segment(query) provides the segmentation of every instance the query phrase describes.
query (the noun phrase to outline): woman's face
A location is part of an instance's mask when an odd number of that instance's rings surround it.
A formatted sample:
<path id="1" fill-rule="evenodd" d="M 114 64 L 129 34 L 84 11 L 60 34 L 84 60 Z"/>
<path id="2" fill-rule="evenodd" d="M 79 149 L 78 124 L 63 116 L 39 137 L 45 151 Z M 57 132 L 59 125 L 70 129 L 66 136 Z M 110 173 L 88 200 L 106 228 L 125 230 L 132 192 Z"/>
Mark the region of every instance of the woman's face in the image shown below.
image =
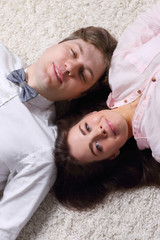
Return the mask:
<path id="1" fill-rule="evenodd" d="M 124 145 L 128 138 L 128 126 L 126 120 L 118 113 L 112 110 L 101 110 L 103 111 L 89 113 L 79 122 L 70 129 L 69 132 L 67 141 L 69 146 L 71 155 L 79 161 L 84 163 L 101 160 L 106 159 L 112 159 L 116 157 L 119 153 L 119 149 Z"/>

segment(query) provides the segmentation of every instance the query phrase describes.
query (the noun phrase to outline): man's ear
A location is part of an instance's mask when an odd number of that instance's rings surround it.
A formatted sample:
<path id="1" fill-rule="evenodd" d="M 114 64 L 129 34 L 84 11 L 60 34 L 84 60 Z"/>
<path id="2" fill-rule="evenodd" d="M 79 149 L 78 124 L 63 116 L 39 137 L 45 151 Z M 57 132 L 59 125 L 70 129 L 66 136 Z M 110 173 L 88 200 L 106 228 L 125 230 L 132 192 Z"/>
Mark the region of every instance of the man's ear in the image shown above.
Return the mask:
<path id="1" fill-rule="evenodd" d="M 81 93 L 76 97 L 74 98 L 68 98 L 67 101 L 71 101 L 71 100 L 84 97 L 87 93 L 85 92 Z"/>
<path id="2" fill-rule="evenodd" d="M 117 152 L 110 157 L 109 156 L 109 160 L 113 160 L 114 159 L 120 154 L 120 150 L 117 151 Z"/>
<path id="3" fill-rule="evenodd" d="M 84 92 L 80 94 L 80 97 L 83 97 L 87 95 L 87 94 L 88 93 Z"/>

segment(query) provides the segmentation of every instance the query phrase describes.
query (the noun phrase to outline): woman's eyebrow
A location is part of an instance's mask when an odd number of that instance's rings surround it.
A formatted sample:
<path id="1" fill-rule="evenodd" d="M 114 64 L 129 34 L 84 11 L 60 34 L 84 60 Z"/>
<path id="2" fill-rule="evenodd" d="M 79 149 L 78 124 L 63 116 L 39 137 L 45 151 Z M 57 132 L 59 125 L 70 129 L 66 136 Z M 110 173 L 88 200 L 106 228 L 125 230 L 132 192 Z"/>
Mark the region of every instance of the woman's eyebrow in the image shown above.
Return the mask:
<path id="1" fill-rule="evenodd" d="M 93 145 L 91 141 L 89 144 L 89 148 L 91 152 L 94 156 L 97 156 L 93 149 Z M 79 123 L 79 129 L 81 133 L 85 136 L 86 134 L 81 127 Z"/>
<path id="2" fill-rule="evenodd" d="M 89 144 L 89 146 L 90 150 L 93 155 L 96 156 L 97 156 L 93 149 L 93 145 L 91 141 Z"/>
<path id="3" fill-rule="evenodd" d="M 80 124 L 79 123 L 79 128 L 80 132 L 84 135 L 86 135 L 86 134 L 83 129 L 82 129 Z"/>

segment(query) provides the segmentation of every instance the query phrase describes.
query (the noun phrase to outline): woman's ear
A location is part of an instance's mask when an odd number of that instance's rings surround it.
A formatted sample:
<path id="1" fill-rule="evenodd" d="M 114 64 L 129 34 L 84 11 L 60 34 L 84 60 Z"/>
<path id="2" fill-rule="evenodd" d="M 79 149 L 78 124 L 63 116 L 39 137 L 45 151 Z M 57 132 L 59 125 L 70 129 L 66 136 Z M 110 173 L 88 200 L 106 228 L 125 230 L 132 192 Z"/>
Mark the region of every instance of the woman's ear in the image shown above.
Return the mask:
<path id="1" fill-rule="evenodd" d="M 110 157 L 109 156 L 109 160 L 113 160 L 114 159 L 120 154 L 120 150 L 117 151 L 117 152 Z"/>

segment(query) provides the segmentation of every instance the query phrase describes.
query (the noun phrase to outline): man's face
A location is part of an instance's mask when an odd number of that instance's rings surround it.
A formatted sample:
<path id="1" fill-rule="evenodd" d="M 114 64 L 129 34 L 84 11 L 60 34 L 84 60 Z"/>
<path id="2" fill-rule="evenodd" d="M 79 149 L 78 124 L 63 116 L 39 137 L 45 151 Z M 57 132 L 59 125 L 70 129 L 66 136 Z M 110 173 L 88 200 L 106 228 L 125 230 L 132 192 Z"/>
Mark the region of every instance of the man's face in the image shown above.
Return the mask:
<path id="1" fill-rule="evenodd" d="M 67 100 L 75 98 L 80 97 L 81 93 L 85 92 L 87 90 L 96 83 L 97 80 L 101 77 L 105 70 L 105 63 L 104 58 L 101 52 L 93 45 L 80 39 L 70 40 L 51 47 L 47 49 L 37 62 L 33 64 L 34 68 L 34 71 L 28 72 L 29 76 L 28 83 L 33 87 L 42 95 L 48 99 L 52 101 Z"/>

